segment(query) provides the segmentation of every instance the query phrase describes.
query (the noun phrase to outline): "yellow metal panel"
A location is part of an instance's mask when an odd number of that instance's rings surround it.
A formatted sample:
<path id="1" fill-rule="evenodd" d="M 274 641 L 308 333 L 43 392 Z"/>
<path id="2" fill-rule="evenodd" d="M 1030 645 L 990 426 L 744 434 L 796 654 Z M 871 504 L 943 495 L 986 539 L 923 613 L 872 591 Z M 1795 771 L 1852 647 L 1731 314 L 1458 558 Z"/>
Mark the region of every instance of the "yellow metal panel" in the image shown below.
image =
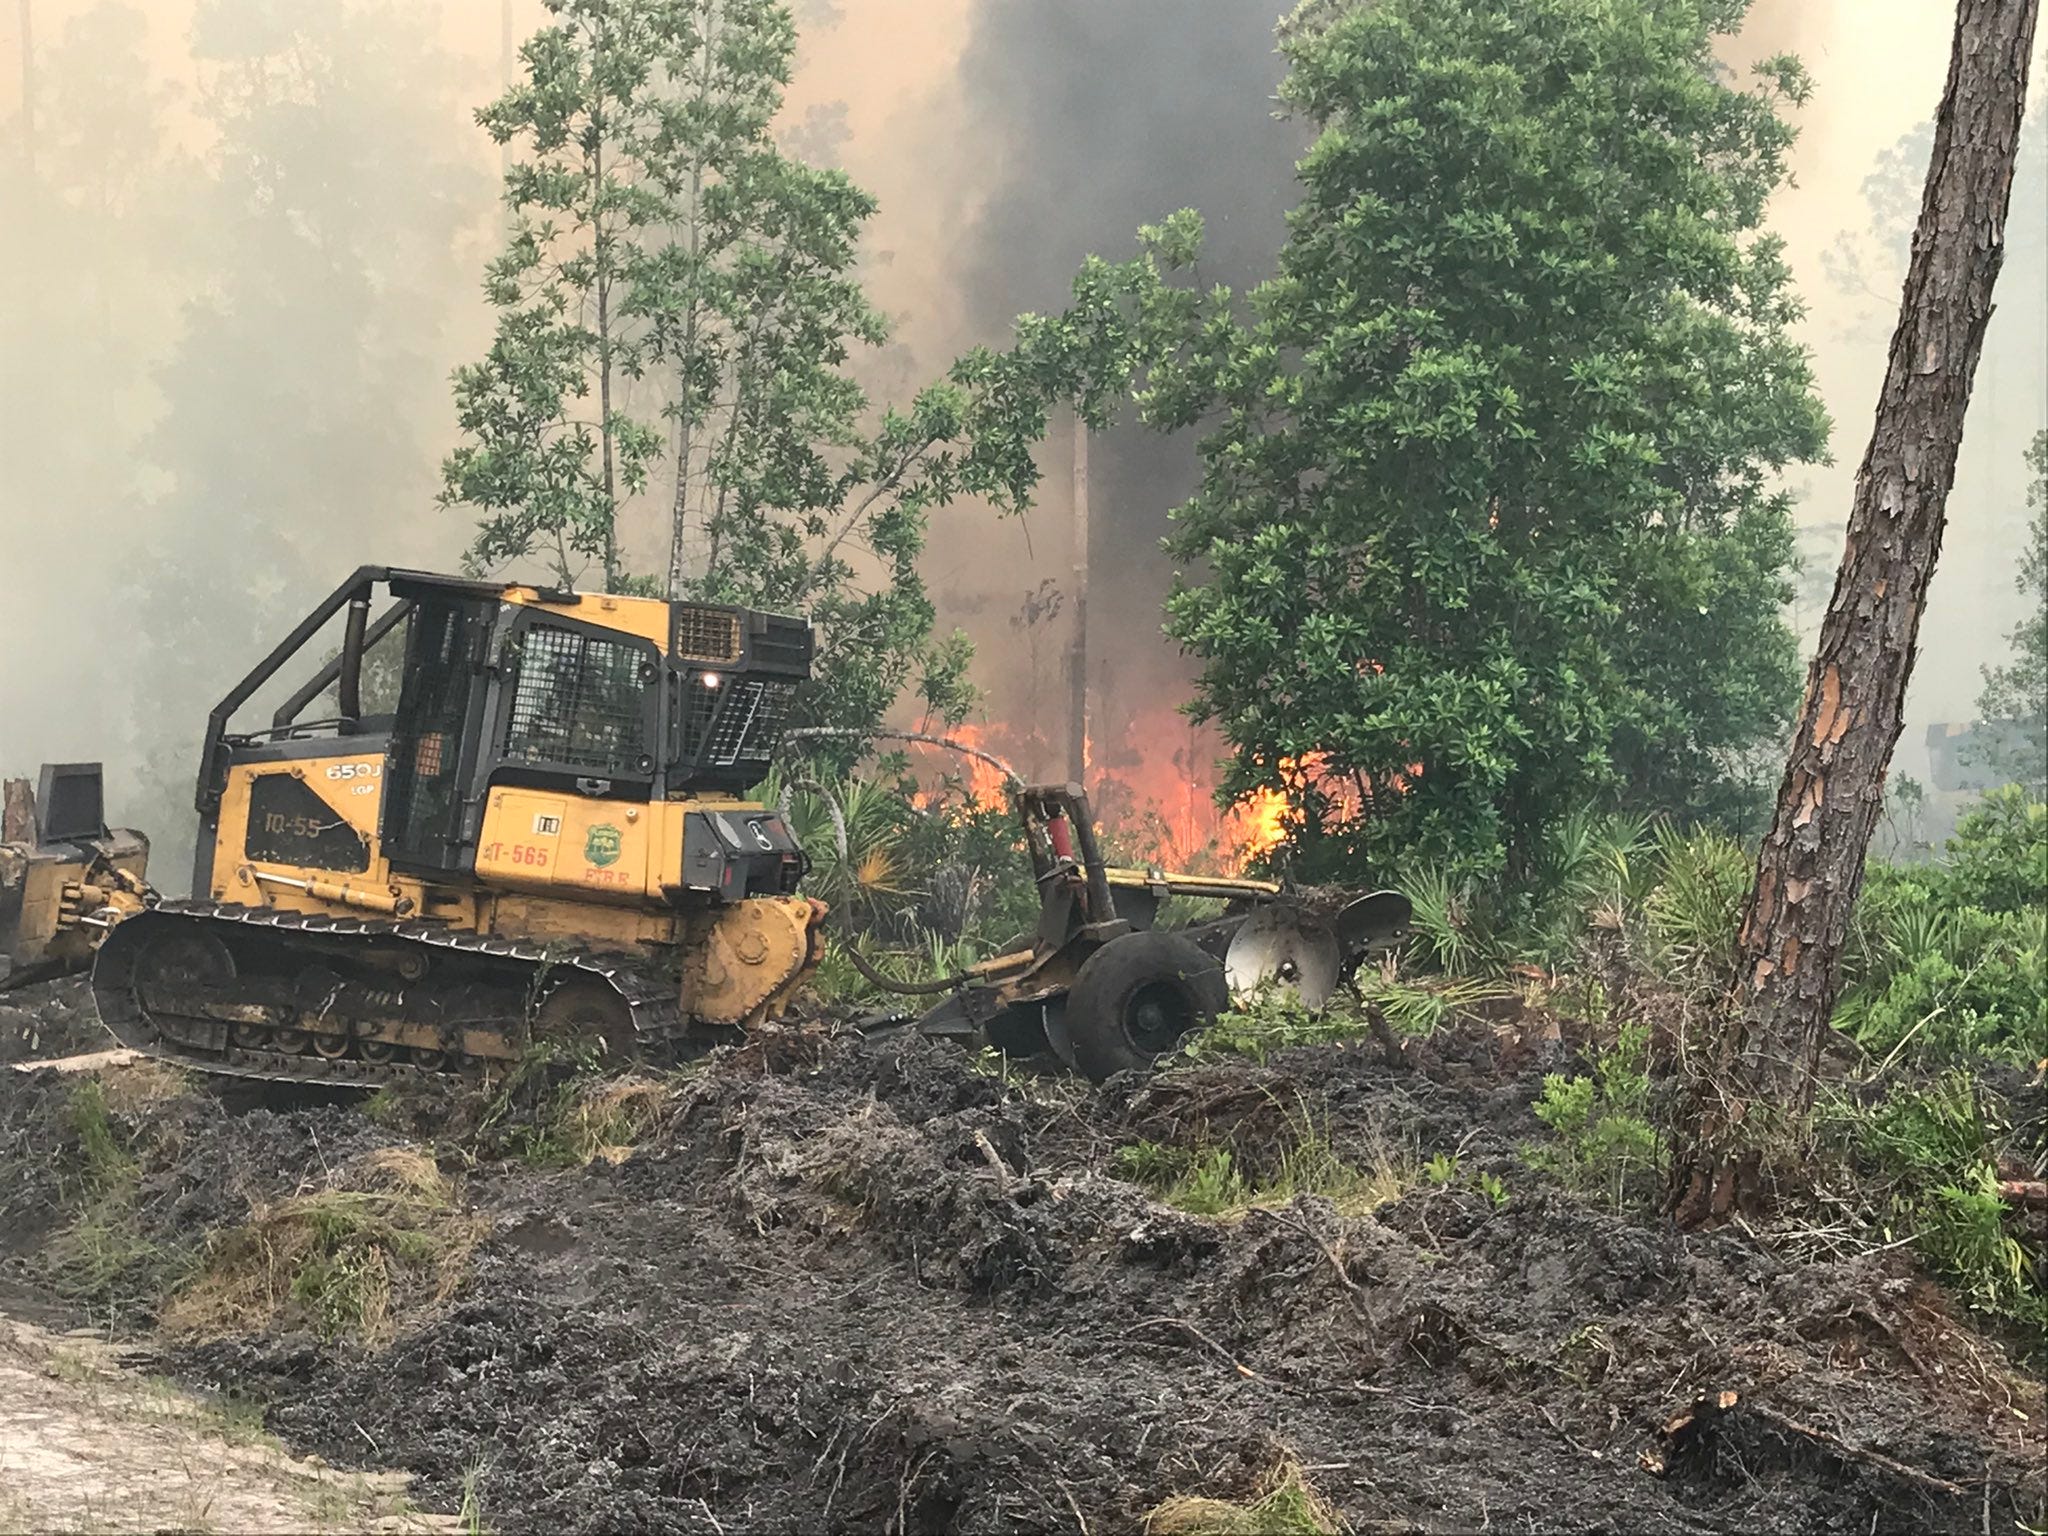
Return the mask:
<path id="1" fill-rule="evenodd" d="M 1244 878 L 1199 876 L 1158 872 L 1153 870 L 1111 866 L 1105 870 L 1107 882 L 1113 887 L 1140 887 L 1173 895 L 1203 896 L 1227 899 L 1278 894 L 1282 888 L 1279 882 Z"/>
<path id="2" fill-rule="evenodd" d="M 659 886 L 649 889 L 650 851 L 656 835 L 667 830 L 669 818 L 666 805 L 595 799 L 520 788 L 493 789 L 479 843 L 476 866 L 479 877 L 491 884 L 518 889 L 580 892 L 586 899 L 637 902 L 658 896 Z"/>
<path id="3" fill-rule="evenodd" d="M 817 960 L 814 931 L 824 912 L 821 906 L 801 897 L 755 897 L 700 914 L 693 925 L 683 973 L 681 1002 L 684 1013 L 702 1022 L 721 1025 L 749 1024 L 778 1012 Z"/>
<path id="4" fill-rule="evenodd" d="M 670 640 L 670 615 L 667 603 L 659 600 L 603 594 L 580 594 L 580 601 L 573 603 L 547 602 L 531 588 L 509 587 L 504 594 L 506 601 L 650 641 L 666 654 Z"/>
<path id="5" fill-rule="evenodd" d="M 231 767 L 222 794 L 209 893 L 212 899 L 298 911 L 363 915 L 362 907 L 259 878 L 263 874 L 275 874 L 329 888 L 342 885 L 355 892 L 412 902 L 407 915 L 430 916 L 460 928 L 475 929 L 478 921 L 473 899 L 465 891 L 430 887 L 415 877 L 393 873 L 382 853 L 378 830 L 383 784 L 383 755 L 336 741 L 336 756 L 283 763 L 242 764 Z M 259 778 L 279 773 L 300 777 L 326 804 L 370 842 L 370 865 L 362 872 L 335 872 L 249 858 L 246 850 L 251 794 Z"/>
<path id="6" fill-rule="evenodd" d="M 32 861 L 27 863 L 22 882 L 16 933 L 19 940 L 12 956 L 24 965 L 42 959 L 42 949 L 56 936 L 64 881 L 81 879 L 85 865 L 81 862 Z"/>
<path id="7" fill-rule="evenodd" d="M 515 788 L 501 788 L 492 790 L 478 841 L 475 869 L 479 879 L 495 886 L 543 890 L 557 882 L 561 865 L 562 833 L 570 797 L 556 792 Z"/>
<path id="8" fill-rule="evenodd" d="M 646 894 L 650 899 L 664 900 L 663 890 L 681 886 L 685 818 L 689 810 L 701 807 L 702 802 L 681 801 L 677 802 L 657 802 L 645 808 L 652 819 L 651 825 L 649 859 L 646 874 Z"/>
<path id="9" fill-rule="evenodd" d="M 287 905 L 296 910 L 326 910 L 326 904 L 312 900 L 290 902 L 257 894 L 244 868 L 267 870 L 296 876 L 305 873 L 298 865 L 250 860 L 246 852 L 251 795 L 258 779 L 278 775 L 300 778 L 321 801 L 368 841 L 370 855 L 369 868 L 346 876 L 358 886 L 384 886 L 391 879 L 377 836 L 383 785 L 383 754 L 355 749 L 337 741 L 336 756 L 283 763 L 242 764 L 230 767 L 219 810 L 210 894 L 213 899 L 271 905 Z"/>
<path id="10" fill-rule="evenodd" d="M 563 883 L 571 882 L 592 893 L 638 901 L 646 898 L 649 863 L 651 808 L 647 803 L 627 804 L 579 798 L 571 803 L 563 832 Z"/>
<path id="11" fill-rule="evenodd" d="M 492 904 L 486 928 L 489 932 L 544 942 L 553 941 L 584 948 L 622 952 L 643 952 L 644 945 L 675 943 L 678 937 L 679 915 L 669 912 L 600 904 L 577 893 L 555 897 L 517 892 L 500 895 Z"/>

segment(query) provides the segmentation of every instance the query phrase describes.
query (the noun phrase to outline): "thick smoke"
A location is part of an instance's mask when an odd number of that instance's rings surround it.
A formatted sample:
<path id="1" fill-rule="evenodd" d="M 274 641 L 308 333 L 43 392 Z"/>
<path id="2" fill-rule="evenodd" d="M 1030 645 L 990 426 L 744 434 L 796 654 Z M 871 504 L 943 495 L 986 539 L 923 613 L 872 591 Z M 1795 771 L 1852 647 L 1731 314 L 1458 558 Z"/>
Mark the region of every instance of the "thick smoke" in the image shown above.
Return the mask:
<path id="1" fill-rule="evenodd" d="M 38 4 L 34 4 L 34 155 L 16 101 L 0 149 L 0 227 L 24 268 L 0 287 L 0 516 L 11 594 L 0 619 L 0 767 L 27 772 L 38 759 L 98 757 L 109 763 L 109 812 L 153 834 L 156 878 L 177 890 L 189 865 L 191 782 L 206 710 L 349 570 L 361 563 L 450 565 L 465 542 L 462 521 L 435 513 L 436 465 L 450 438 L 446 372 L 486 336 L 476 280 L 493 235 L 491 155 L 469 115 L 492 76 L 439 43 L 437 19 L 388 0 L 301 6 L 293 0 L 204 0 L 147 11 L 121 0 Z"/>
<path id="2" fill-rule="evenodd" d="M 1060 308 L 1079 263 L 1092 252 L 1117 260 L 1134 252 L 1136 226 L 1187 205 L 1201 210 L 1209 226 L 1201 277 L 1243 288 L 1267 273 L 1285 235 L 1283 215 L 1294 200 L 1292 165 L 1304 144 L 1298 126 L 1275 118 L 1273 97 L 1282 73 L 1272 34 L 1283 7 L 1240 1 L 1132 0 L 1106 6 L 1083 0 L 999 0 L 981 5 L 956 73 L 962 132 L 974 147 L 980 206 L 952 246 L 949 264 L 969 334 L 996 340 L 1017 312 Z M 1193 734 L 1171 711 L 1188 694 L 1193 668 L 1161 635 L 1161 608 L 1173 570 L 1159 546 L 1170 509 L 1194 486 L 1194 446 L 1126 423 L 1093 438 L 1089 459 L 1091 542 L 1090 667 L 1094 760 L 1107 770 L 1182 754 L 1181 783 L 1149 773 L 1148 788 L 1205 792 L 1214 739 Z M 1070 584 L 1070 438 L 1048 444 L 1046 498 L 1028 525 L 989 531 L 956 521 L 933 537 L 933 586 L 977 640 L 994 711 L 1037 747 L 1035 771 L 1064 772 L 1067 733 L 1062 665 L 1068 615 L 1044 610 Z"/>

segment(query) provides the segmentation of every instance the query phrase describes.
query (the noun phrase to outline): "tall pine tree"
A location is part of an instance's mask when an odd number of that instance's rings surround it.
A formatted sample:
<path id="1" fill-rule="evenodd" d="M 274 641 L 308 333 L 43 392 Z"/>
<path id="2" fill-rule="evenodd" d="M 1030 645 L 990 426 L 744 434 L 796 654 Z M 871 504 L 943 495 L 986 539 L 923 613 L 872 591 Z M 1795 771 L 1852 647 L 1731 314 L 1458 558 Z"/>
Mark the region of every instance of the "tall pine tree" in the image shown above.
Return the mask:
<path id="1" fill-rule="evenodd" d="M 548 0 L 558 20 L 523 49 L 529 79 L 482 116 L 494 135 L 527 147 L 507 180 L 516 231 L 488 286 L 501 318 L 491 355 L 455 378 L 464 443 L 448 460 L 445 498 L 485 512 L 473 557 L 486 567 L 538 553 L 571 580 L 580 558 L 600 560 L 607 584 L 621 582 L 625 550 L 649 523 L 664 575 L 636 587 L 807 613 L 820 631 L 819 686 L 809 691 L 798 726 L 826 726 L 843 759 L 908 691 L 941 715 L 956 715 L 967 702 L 965 642 L 934 635 L 935 611 L 916 566 L 931 513 L 965 496 L 1011 511 L 1026 504 L 1037 476 L 1031 453 L 1054 403 L 1078 397 L 1094 411 L 1123 383 L 1116 336 L 1026 316 L 1009 351 L 972 351 L 902 406 L 876 407 L 855 375 L 856 360 L 888 337 L 859 280 L 860 239 L 876 204 L 841 171 L 808 165 L 777 145 L 775 132 L 797 40 L 789 7 L 773 0 Z"/>

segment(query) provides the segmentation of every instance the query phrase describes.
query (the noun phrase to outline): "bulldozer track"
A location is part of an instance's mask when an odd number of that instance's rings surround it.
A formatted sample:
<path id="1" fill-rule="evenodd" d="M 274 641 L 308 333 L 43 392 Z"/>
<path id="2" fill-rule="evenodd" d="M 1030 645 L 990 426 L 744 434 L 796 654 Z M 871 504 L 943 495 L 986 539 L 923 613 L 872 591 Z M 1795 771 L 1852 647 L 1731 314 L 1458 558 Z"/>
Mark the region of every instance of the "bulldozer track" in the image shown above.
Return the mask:
<path id="1" fill-rule="evenodd" d="M 418 921 L 358 918 L 198 901 L 163 901 L 112 929 L 94 967 L 92 994 L 103 1022 L 121 1043 L 154 1058 L 218 1073 L 261 1080 L 367 1087 L 474 1072 L 519 1053 L 543 1000 L 562 983 L 575 978 L 595 979 L 615 991 L 630 1009 L 635 1049 L 647 1055 L 675 1038 L 684 1028 L 674 977 L 630 955 L 562 951 L 536 942 L 453 930 Z M 264 935 L 285 941 L 333 939 L 379 944 L 385 954 L 414 945 L 431 955 L 459 955 L 492 966 L 524 986 L 500 987 L 502 995 L 523 990 L 523 1000 L 510 1009 L 442 1020 L 436 1025 L 438 1064 L 409 1059 L 376 1061 L 238 1044 L 216 1015 L 145 1004 L 131 970 L 139 949 L 178 920 L 189 920 L 235 955 L 234 937 Z M 433 982 L 398 984 L 361 963 L 342 983 L 403 1001 L 408 986 L 435 993 Z M 179 1019 L 223 1037 L 220 1049 L 205 1048 L 164 1032 L 154 1016 Z M 464 1041 L 474 1031 L 508 1043 L 504 1054 L 473 1052 Z M 338 955 L 308 946 L 304 962 L 333 966 Z M 214 1002 L 231 1006 L 239 1000 L 232 987 L 217 991 Z M 304 1026 L 318 1033 L 324 1013 L 304 1013 Z M 359 1048 L 363 1039 L 342 1021 L 347 1045 Z M 204 1005 L 204 985 L 186 994 Z"/>

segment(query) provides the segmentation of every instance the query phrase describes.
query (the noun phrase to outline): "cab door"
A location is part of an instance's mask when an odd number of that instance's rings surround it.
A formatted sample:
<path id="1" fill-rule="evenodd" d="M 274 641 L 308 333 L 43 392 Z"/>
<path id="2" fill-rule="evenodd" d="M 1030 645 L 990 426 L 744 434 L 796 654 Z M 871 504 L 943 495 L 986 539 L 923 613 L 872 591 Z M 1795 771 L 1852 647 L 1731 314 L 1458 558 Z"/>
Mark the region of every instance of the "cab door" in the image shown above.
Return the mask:
<path id="1" fill-rule="evenodd" d="M 394 866 L 422 873 L 466 873 L 473 865 L 476 827 L 481 808 L 480 764 L 482 760 L 493 630 L 500 610 L 497 603 L 424 590 L 417 598 L 408 636 L 404 674 L 386 764 L 381 831 L 384 853 Z"/>

